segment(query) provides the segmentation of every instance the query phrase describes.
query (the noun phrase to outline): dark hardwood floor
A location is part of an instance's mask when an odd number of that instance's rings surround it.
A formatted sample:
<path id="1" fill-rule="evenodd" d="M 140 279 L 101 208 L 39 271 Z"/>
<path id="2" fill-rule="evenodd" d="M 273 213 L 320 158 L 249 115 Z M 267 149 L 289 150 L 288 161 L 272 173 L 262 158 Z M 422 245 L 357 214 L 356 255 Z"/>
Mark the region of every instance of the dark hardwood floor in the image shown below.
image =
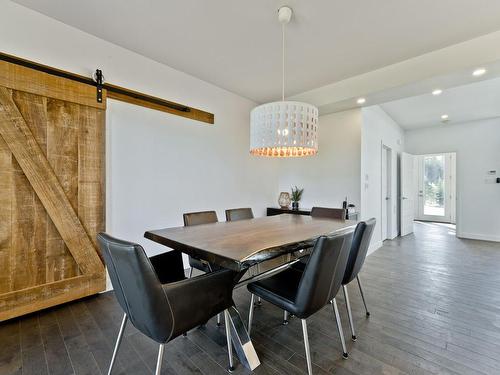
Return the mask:
<path id="1" fill-rule="evenodd" d="M 327 306 L 309 320 L 309 337 L 315 374 L 428 374 L 500 374 L 500 245 L 496 243 L 457 239 L 452 228 L 432 223 L 415 223 L 415 234 L 384 243 L 383 247 L 368 258 L 361 277 L 372 316 L 366 318 L 356 284 L 349 286 L 358 339 L 355 343 L 347 339 L 350 358 L 346 360 L 341 359 L 341 351 L 331 307 Z M 0 374 L 106 374 L 122 315 L 112 293 L 104 294 L 0 324 Z M 282 311 L 264 302 L 262 306 L 256 309 L 252 338 L 262 363 L 255 374 L 304 374 L 306 368 L 300 320 L 292 318 L 288 326 L 281 326 Z M 206 327 L 196 329 L 166 345 L 163 374 L 225 374 L 227 363 L 224 330 L 212 320 Z M 153 374 L 158 346 L 129 325 L 118 356 L 114 374 Z M 245 318 L 248 310 L 249 294 L 245 289 L 235 292 L 235 302 Z M 350 336 L 343 298 L 340 292 L 338 297 L 346 339 Z M 239 363 L 234 374 L 248 373 Z"/>

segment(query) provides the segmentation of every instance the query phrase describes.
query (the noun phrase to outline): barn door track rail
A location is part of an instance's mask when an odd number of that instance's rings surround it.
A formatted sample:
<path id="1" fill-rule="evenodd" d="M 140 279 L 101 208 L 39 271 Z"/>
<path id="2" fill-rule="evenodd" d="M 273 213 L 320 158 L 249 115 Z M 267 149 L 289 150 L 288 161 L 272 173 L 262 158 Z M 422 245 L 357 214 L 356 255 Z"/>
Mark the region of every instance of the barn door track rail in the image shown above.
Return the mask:
<path id="1" fill-rule="evenodd" d="M 0 52 L 0 60 L 32 69 L 56 76 L 86 84 L 96 87 L 96 103 L 102 103 L 106 97 L 112 99 L 164 112 L 202 122 L 209 124 L 214 124 L 214 114 L 205 111 L 153 96 L 108 83 L 104 82 L 103 72 L 97 69 L 92 78 L 80 75 L 44 65 L 18 57 Z"/>

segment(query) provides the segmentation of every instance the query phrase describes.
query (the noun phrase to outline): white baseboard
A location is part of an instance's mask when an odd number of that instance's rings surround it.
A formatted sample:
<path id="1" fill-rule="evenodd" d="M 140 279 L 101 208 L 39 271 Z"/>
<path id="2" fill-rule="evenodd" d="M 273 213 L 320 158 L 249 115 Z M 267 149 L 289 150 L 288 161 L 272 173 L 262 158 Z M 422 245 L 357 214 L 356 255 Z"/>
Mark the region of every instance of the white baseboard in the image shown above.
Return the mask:
<path id="1" fill-rule="evenodd" d="M 475 233 L 465 233 L 461 232 L 463 233 L 457 233 L 457 237 L 462 238 L 469 239 L 482 240 L 487 241 L 500 242 L 500 236 L 496 235 L 477 234 Z"/>
<path id="2" fill-rule="evenodd" d="M 367 254 L 367 256 L 371 254 L 383 246 L 383 242 L 382 241 L 378 241 L 373 243 L 369 246 L 369 248 Z"/>

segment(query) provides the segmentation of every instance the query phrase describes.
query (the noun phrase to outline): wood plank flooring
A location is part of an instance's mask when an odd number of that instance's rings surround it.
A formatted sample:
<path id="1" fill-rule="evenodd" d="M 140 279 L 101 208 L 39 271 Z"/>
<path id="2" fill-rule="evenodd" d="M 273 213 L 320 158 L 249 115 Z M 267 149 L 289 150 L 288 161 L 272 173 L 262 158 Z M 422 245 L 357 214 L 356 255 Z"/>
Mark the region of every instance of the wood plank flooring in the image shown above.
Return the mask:
<path id="1" fill-rule="evenodd" d="M 308 320 L 309 337 L 315 374 L 500 374 L 500 243 L 456 239 L 453 228 L 433 223 L 415 223 L 415 234 L 384 243 L 383 247 L 369 257 L 360 275 L 371 314 L 367 319 L 356 283 L 348 286 L 359 340 L 351 342 L 342 294 L 337 295 L 350 357 L 343 361 L 331 306 L 326 307 Z M 110 292 L 0 324 L 0 374 L 106 374 L 122 315 L 114 295 Z M 288 326 L 281 326 L 282 312 L 264 301 L 262 307 L 256 308 L 252 337 L 262 365 L 255 370 L 254 374 L 305 374 L 306 368 L 300 320 L 292 318 Z M 213 319 L 203 328 L 196 329 L 166 345 L 162 374 L 226 374 L 227 356 L 224 327 L 217 327 Z M 113 374 L 153 374 L 157 352 L 157 345 L 128 325 Z M 250 295 L 245 289 L 235 291 L 235 302 L 246 320 Z M 236 374 L 249 374 L 237 361 Z"/>

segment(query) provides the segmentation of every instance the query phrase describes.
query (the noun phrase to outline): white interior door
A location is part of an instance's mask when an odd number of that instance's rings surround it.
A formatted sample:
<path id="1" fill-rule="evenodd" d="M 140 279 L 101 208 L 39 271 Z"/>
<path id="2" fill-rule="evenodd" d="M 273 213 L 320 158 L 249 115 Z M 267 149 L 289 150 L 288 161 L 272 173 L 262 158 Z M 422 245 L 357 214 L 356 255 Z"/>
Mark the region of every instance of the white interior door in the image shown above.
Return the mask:
<path id="1" fill-rule="evenodd" d="M 381 166 L 382 164 L 381 179 L 381 237 L 382 241 L 387 239 L 387 206 L 385 201 L 388 193 L 387 178 L 387 152 L 385 147 L 382 147 L 382 161 Z"/>
<path id="2" fill-rule="evenodd" d="M 401 237 L 414 232 L 413 231 L 413 223 L 415 216 L 415 199 L 416 195 L 415 182 L 415 156 L 404 152 L 401 155 L 401 205 L 400 203 Z"/>
<path id="3" fill-rule="evenodd" d="M 418 192 L 417 196 L 418 202 L 417 218 L 420 220 L 451 223 L 455 221 L 455 157 L 455 153 L 445 153 L 441 154 L 418 155 Z"/>
<path id="4" fill-rule="evenodd" d="M 381 236 L 382 240 L 390 238 L 391 229 L 390 231 L 392 217 L 391 200 L 391 174 L 392 168 L 391 163 L 392 157 L 392 153 L 391 149 L 386 146 L 382 145 L 382 155 L 381 164 L 382 168 L 381 173 Z"/>

